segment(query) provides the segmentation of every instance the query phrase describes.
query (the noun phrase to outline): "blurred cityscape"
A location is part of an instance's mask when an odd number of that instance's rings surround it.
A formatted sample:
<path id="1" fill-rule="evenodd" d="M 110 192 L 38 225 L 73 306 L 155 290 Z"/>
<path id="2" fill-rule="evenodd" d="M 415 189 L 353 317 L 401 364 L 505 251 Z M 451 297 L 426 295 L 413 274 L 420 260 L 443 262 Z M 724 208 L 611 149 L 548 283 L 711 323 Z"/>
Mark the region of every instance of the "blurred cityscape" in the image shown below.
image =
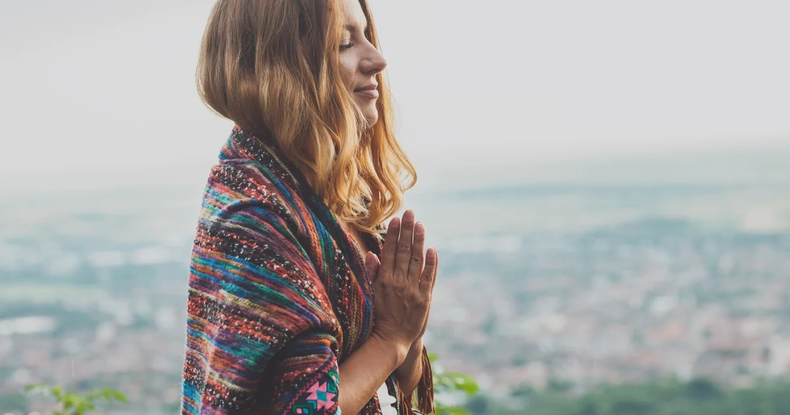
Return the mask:
<path id="1" fill-rule="evenodd" d="M 425 344 L 440 357 L 441 367 L 473 376 L 488 396 L 505 399 L 517 388 L 545 389 L 551 382 L 564 382 L 580 393 L 602 383 L 625 383 L 672 377 L 685 380 L 704 376 L 735 388 L 790 374 L 790 187 L 785 184 L 597 184 L 567 182 L 417 193 L 406 202 L 426 225 L 430 244 L 438 247 L 442 263 Z M 0 412 L 33 410 L 18 392 L 26 385 L 40 382 L 61 383 L 79 389 L 109 385 L 125 392 L 134 404 L 134 413 L 174 413 L 178 406 L 184 342 L 185 303 L 189 253 L 200 202 L 199 187 L 155 186 L 51 191 L 3 197 L 0 206 L 0 318 Z"/>

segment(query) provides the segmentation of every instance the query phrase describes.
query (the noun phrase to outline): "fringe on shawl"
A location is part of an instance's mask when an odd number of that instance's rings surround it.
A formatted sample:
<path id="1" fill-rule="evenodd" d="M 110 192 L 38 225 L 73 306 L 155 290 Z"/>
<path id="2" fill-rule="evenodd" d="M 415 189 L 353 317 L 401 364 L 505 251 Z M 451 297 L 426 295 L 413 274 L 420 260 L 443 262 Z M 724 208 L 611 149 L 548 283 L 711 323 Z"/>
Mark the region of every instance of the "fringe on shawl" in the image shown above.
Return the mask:
<path id="1" fill-rule="evenodd" d="M 432 369 L 427 350 L 423 345 L 422 356 L 422 374 L 416 389 L 418 396 L 416 408 L 420 414 L 431 414 L 435 413 Z M 415 413 L 412 407 L 414 399 L 414 391 L 409 391 L 408 395 L 398 387 L 399 414 L 404 415 L 414 415 Z"/>

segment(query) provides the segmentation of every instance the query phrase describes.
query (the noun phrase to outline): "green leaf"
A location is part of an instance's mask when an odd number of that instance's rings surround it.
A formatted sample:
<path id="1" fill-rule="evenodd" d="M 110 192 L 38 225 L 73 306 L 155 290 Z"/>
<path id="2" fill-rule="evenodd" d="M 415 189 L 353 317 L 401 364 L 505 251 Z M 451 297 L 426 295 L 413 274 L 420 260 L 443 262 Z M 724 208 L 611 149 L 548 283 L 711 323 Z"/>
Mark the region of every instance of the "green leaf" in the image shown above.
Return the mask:
<path id="1" fill-rule="evenodd" d="M 467 396 L 471 396 L 479 392 L 479 384 L 470 377 L 466 375 L 458 375 L 455 380 L 455 384 L 457 388 L 465 392 Z"/>
<path id="2" fill-rule="evenodd" d="M 479 386 L 475 380 L 466 375 L 455 372 L 447 372 L 440 380 L 440 385 L 446 387 L 452 391 L 463 391 L 467 396 L 471 396 L 479 392 Z"/>
<path id="3" fill-rule="evenodd" d="M 47 395 L 51 394 L 51 390 L 49 386 L 45 384 L 41 383 L 39 384 L 35 384 L 26 386 L 24 389 L 25 392 L 33 394 L 38 394 L 38 393 Z"/>
<path id="4" fill-rule="evenodd" d="M 467 410 L 463 408 L 459 407 L 447 407 L 447 412 L 451 415 L 471 415 L 471 413 Z"/>
<path id="5" fill-rule="evenodd" d="M 113 389 L 106 389 L 107 392 L 111 398 L 121 402 L 123 403 L 127 403 L 129 402 L 127 397 L 121 392 Z"/>
<path id="6" fill-rule="evenodd" d="M 78 395 L 74 393 L 69 392 L 62 396 L 62 397 L 59 401 L 62 403 L 64 410 L 78 407 L 82 402 L 83 398 Z"/>
<path id="7" fill-rule="evenodd" d="M 128 403 L 128 398 L 122 393 L 114 389 L 108 388 L 102 388 L 104 389 L 95 390 L 90 393 L 90 396 L 94 397 L 94 399 L 101 398 L 110 403 L 114 401 L 118 401 L 124 403 Z"/>

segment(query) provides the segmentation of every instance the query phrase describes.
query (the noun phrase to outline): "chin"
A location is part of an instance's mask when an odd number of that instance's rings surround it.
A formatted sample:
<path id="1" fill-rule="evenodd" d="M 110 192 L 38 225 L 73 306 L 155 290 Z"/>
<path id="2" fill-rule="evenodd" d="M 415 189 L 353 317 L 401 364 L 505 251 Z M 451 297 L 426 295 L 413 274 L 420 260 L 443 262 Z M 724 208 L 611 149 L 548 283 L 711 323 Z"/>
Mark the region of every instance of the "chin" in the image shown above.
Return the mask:
<path id="1" fill-rule="evenodd" d="M 378 120 L 379 116 L 378 112 L 374 107 L 372 110 L 368 110 L 364 111 L 364 115 L 367 122 L 369 126 L 371 126 L 375 125 Z"/>

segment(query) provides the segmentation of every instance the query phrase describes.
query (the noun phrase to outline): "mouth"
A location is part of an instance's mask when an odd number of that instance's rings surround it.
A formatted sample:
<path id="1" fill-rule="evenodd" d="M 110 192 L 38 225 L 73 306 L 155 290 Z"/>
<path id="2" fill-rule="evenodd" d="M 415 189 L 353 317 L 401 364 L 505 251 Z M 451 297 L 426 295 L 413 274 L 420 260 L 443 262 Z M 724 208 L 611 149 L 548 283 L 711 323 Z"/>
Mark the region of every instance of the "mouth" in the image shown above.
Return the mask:
<path id="1" fill-rule="evenodd" d="M 377 84 L 371 84 L 363 87 L 358 88 L 354 90 L 354 93 L 363 97 L 370 99 L 376 99 L 379 97 L 379 93 L 377 89 Z"/>

